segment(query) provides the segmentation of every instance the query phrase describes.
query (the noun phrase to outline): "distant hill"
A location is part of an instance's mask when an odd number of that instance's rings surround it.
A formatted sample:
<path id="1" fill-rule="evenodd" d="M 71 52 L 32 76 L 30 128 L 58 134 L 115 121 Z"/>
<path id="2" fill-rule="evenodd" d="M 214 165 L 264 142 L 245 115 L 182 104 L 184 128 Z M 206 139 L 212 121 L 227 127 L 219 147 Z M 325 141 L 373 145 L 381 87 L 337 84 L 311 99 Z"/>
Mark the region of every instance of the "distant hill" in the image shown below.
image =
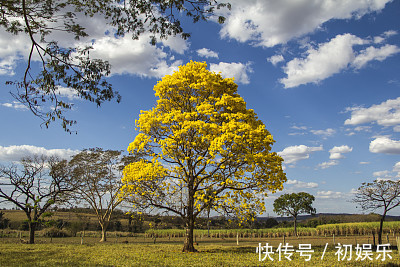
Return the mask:
<path id="1" fill-rule="evenodd" d="M 298 221 L 305 221 L 310 219 L 314 219 L 323 218 L 327 220 L 336 220 L 342 222 L 351 222 L 372 221 L 376 221 L 380 219 L 380 215 L 376 214 L 362 214 L 334 213 L 319 213 L 315 215 L 298 215 Z M 293 220 L 293 217 L 258 217 L 257 220 L 261 221 L 265 221 L 272 218 L 278 221 L 278 222 L 291 221 Z M 400 216 L 393 216 L 387 215 L 385 219 L 387 221 L 400 221 Z"/>

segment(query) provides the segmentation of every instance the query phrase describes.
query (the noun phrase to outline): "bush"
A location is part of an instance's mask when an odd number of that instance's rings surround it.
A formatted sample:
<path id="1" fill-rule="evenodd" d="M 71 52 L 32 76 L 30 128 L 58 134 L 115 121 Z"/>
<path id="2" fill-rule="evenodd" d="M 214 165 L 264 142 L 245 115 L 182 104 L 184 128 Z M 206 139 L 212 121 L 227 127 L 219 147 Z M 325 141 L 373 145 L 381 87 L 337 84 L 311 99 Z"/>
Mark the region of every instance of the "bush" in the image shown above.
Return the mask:
<path id="1" fill-rule="evenodd" d="M 4 217 L 4 212 L 0 212 L 0 229 L 3 229 L 8 228 L 10 221 L 10 220 Z"/>
<path id="2" fill-rule="evenodd" d="M 67 231 L 60 229 L 56 227 L 51 227 L 43 230 L 43 236 L 48 237 L 69 237 L 70 235 Z"/>

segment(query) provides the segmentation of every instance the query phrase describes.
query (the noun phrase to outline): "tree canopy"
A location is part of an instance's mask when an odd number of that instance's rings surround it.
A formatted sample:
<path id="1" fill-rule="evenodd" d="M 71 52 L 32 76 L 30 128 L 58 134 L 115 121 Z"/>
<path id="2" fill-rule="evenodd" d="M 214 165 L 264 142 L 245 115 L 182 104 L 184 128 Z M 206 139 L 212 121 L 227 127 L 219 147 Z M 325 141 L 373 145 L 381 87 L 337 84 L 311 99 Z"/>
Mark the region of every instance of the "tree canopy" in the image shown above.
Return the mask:
<path id="1" fill-rule="evenodd" d="M 181 216 L 185 223 L 187 233 L 183 251 L 195 251 L 193 244 L 193 231 L 195 219 L 205 210 L 209 209 L 211 202 L 212 209 L 239 217 L 242 221 L 248 219 L 249 214 L 261 213 L 265 210 L 264 199 L 269 193 L 282 189 L 286 178 L 281 166 L 283 159 L 276 153 L 271 151 L 274 140 L 262 121 L 258 119 L 254 110 L 247 108 L 244 100 L 237 92 L 237 86 L 233 80 L 209 71 L 206 63 L 192 62 L 180 67 L 178 71 L 165 77 L 155 85 L 154 89 L 158 98 L 156 107 L 148 111 L 142 111 L 136 123 L 139 133 L 128 147 L 130 153 L 145 153 L 145 158 L 124 168 L 123 192 L 134 197 L 137 207 L 151 207 Z"/>
<path id="2" fill-rule="evenodd" d="M 87 203 L 95 212 L 98 221 L 102 230 L 102 237 L 100 241 L 103 242 L 107 240 L 107 230 L 112 214 L 115 209 L 124 200 L 117 196 L 122 185 L 121 180 L 123 166 L 128 162 L 132 162 L 134 158 L 130 156 L 121 157 L 121 151 L 109 150 L 104 150 L 100 148 L 93 148 L 84 150 L 72 157 L 68 164 L 68 168 L 70 168 L 71 177 L 69 181 L 74 190 L 70 195 L 77 201 Z"/>
<path id="3" fill-rule="evenodd" d="M 369 210 L 373 211 L 378 210 L 382 210 L 379 232 L 378 233 L 378 243 L 381 244 L 382 240 L 382 235 L 383 223 L 385 219 L 387 213 L 394 208 L 400 206 L 400 180 L 395 181 L 389 180 L 376 180 L 371 183 L 364 183 L 360 186 L 356 192 L 354 197 L 353 202 L 357 203 L 364 210 Z"/>
<path id="4" fill-rule="evenodd" d="M 292 216 L 294 219 L 294 232 L 297 236 L 297 216 L 304 213 L 315 214 L 316 209 L 311 206 L 315 198 L 314 196 L 305 192 L 300 192 L 298 193 L 284 194 L 279 197 L 274 201 L 273 205 L 275 213 L 282 216 Z"/>
<path id="5" fill-rule="evenodd" d="M 104 101 L 109 101 L 115 98 L 119 102 L 120 96 L 105 78 L 110 74 L 111 66 L 106 60 L 90 58 L 91 45 L 82 45 L 74 47 L 67 47 L 59 42 L 57 33 L 70 34 L 71 38 L 78 40 L 89 35 L 81 18 L 89 18 L 95 16 L 100 16 L 116 30 L 112 33 L 116 38 L 129 34 L 135 39 L 145 32 L 149 32 L 151 36 L 151 42 L 155 45 L 157 38 L 166 38 L 172 35 L 179 35 L 185 39 L 191 35 L 184 31 L 178 18 L 182 14 L 192 18 L 194 22 L 201 20 L 206 20 L 213 15 L 213 10 L 230 4 L 218 3 L 214 0 L 176 1 L 170 0 L 138 0 L 133 1 L 105 0 L 76 0 L 72 1 L 38 0 L 9 0 L 1 1 L 0 12 L 0 27 L 15 35 L 28 35 L 30 42 L 27 65 L 22 80 L 8 81 L 7 83 L 16 86 L 16 91 L 11 94 L 31 110 L 33 114 L 41 118 L 46 128 L 51 121 L 61 120 L 63 127 L 67 132 L 71 132 L 70 127 L 77 122 L 65 117 L 65 111 L 72 108 L 72 104 L 64 101 L 60 98 L 58 92 L 63 87 L 72 89 L 80 98 L 96 103 L 99 107 Z M 40 59 L 41 65 L 40 71 L 33 69 L 32 62 L 34 58 Z M 224 21 L 224 17 L 219 17 L 220 24 Z"/>
<path id="6" fill-rule="evenodd" d="M 0 203 L 5 202 L 10 202 L 23 211 L 26 215 L 29 227 L 29 243 L 32 244 L 34 243 L 35 232 L 41 218 L 45 216 L 48 209 L 54 204 L 62 201 L 67 193 L 71 192 L 73 188 L 68 183 L 68 169 L 66 160 L 61 160 L 55 157 L 36 156 L 26 157 L 21 160 L 21 166 L 14 164 L 7 166 L 0 166 Z"/>

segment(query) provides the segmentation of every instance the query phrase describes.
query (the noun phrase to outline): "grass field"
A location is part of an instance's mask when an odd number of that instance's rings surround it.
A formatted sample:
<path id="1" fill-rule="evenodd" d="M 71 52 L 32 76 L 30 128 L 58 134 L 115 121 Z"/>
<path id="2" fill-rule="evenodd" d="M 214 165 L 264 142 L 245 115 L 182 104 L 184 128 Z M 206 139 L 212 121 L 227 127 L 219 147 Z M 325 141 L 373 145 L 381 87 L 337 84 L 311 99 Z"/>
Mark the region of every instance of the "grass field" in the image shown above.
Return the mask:
<path id="1" fill-rule="evenodd" d="M 386 259 L 382 261 L 383 253 L 376 253 L 376 247 L 372 251 L 372 260 L 356 261 L 355 244 L 367 243 L 367 237 L 339 237 L 334 242 L 348 245 L 353 244 L 351 260 L 346 260 L 350 257 L 349 252 L 343 262 L 335 254 L 338 250 L 333 244 L 332 238 L 313 237 L 293 238 L 284 239 L 294 250 L 290 260 L 284 257 L 289 255 L 281 252 L 281 261 L 279 261 L 279 254 L 277 250 L 279 244 L 284 242 L 282 238 L 260 238 L 239 240 L 239 245 L 236 244 L 236 238 L 203 238 L 197 241 L 198 253 L 182 253 L 183 238 L 157 238 L 154 244 L 154 239 L 146 238 L 142 235 L 135 237 L 110 237 L 106 243 L 98 243 L 98 237 L 85 237 L 82 246 L 80 238 L 48 238 L 38 237 L 35 245 L 21 244 L 17 238 L 0 238 L 0 266 L 144 266 L 400 266 L 400 258 L 396 246 L 391 247 L 392 252 L 385 255 Z M 261 258 L 267 257 L 263 262 L 259 260 L 259 253 L 255 253 L 260 242 L 263 247 L 267 243 L 272 246 L 275 253 L 270 255 L 275 261 L 270 260 L 265 253 L 261 253 Z M 311 253 L 311 261 L 305 261 L 306 257 L 300 257 L 298 244 L 310 244 L 315 252 Z M 328 243 L 325 253 L 323 253 L 326 243 Z"/>

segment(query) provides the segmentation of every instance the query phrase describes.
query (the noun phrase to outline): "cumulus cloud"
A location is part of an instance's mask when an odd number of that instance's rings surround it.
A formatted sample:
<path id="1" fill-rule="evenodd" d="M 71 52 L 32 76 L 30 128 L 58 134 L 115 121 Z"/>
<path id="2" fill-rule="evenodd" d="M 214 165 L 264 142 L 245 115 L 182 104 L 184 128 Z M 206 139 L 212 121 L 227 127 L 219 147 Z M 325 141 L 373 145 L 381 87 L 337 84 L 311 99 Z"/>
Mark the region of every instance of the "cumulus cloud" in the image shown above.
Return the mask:
<path id="1" fill-rule="evenodd" d="M 43 147 L 39 147 L 30 145 L 15 145 L 7 147 L 0 146 L 0 161 L 18 161 L 22 158 L 28 156 L 38 155 L 53 156 L 57 156 L 64 159 L 68 159 L 72 156 L 80 152 L 79 150 L 63 149 L 47 149 Z"/>
<path id="2" fill-rule="evenodd" d="M 151 77 L 160 78 L 168 74 L 172 74 L 174 70 L 178 70 L 178 66 L 183 63 L 180 61 L 174 61 L 169 64 L 168 54 L 159 47 L 151 45 L 148 40 L 148 35 L 144 34 L 139 40 L 134 40 L 128 36 L 121 38 L 116 38 L 113 36 L 105 36 L 98 39 L 96 41 L 92 46 L 91 56 L 95 58 L 102 58 L 109 61 L 112 66 L 112 74 L 128 74 L 137 75 L 143 77 Z"/>
<path id="3" fill-rule="evenodd" d="M 167 39 L 160 42 L 155 46 L 150 44 L 150 34 L 146 33 L 142 34 L 139 40 L 133 40 L 129 34 L 123 37 L 116 38 L 112 33 L 116 31 L 100 16 L 96 16 L 89 18 L 77 12 L 77 22 L 84 26 L 86 31 L 90 36 L 77 41 L 71 35 L 55 31 L 48 36 L 46 40 L 57 40 L 59 44 L 64 47 L 80 47 L 91 45 L 93 48 L 90 53 L 91 58 L 99 58 L 109 61 L 112 66 L 111 75 L 122 74 L 128 74 L 137 75 L 143 77 L 154 77 L 159 78 L 167 74 L 171 74 L 183 62 L 179 61 L 171 60 L 171 52 L 182 54 L 188 49 L 189 43 L 178 36 L 172 36 Z M 26 60 L 28 55 L 30 41 L 28 35 L 20 34 L 15 36 L 0 29 L 0 75 L 13 75 L 18 60 Z M 39 60 L 38 56 L 34 54 L 33 60 Z"/>
<path id="4" fill-rule="evenodd" d="M 251 67 L 251 63 L 249 62 L 245 64 L 241 63 L 231 63 L 221 62 L 218 64 L 211 63 L 210 66 L 210 70 L 217 73 L 221 72 L 221 75 L 226 78 L 230 78 L 234 77 L 235 81 L 236 82 L 244 84 L 249 84 L 250 80 L 248 76 L 248 73 L 252 73 L 253 71 Z"/>
<path id="5" fill-rule="evenodd" d="M 310 46 L 306 52 L 306 57 L 302 58 L 295 58 L 287 63 L 283 68 L 287 77 L 279 80 L 286 88 L 290 88 L 309 83 L 317 83 L 345 69 L 351 68 L 358 69 L 364 67 L 371 61 L 375 60 L 382 61 L 391 56 L 400 52 L 400 48 L 398 46 L 386 44 L 386 45 L 379 47 L 370 46 L 358 52 L 353 47 L 369 44 L 370 40 L 366 39 L 362 39 L 354 35 L 348 33 L 346 34 L 338 35 L 327 42 L 320 44 L 315 48 Z"/>
<path id="6" fill-rule="evenodd" d="M 297 1 L 285 0 L 278 1 L 272 0 L 231 0 L 232 8 L 230 11 L 226 10 L 218 10 L 221 14 L 225 16 L 226 20 L 221 29 L 220 34 L 222 38 L 227 38 L 234 39 L 240 42 L 251 42 L 255 45 L 267 47 L 272 47 L 278 44 L 283 44 L 294 38 L 302 36 L 321 28 L 322 24 L 333 19 L 343 19 L 358 18 L 368 13 L 381 10 L 391 0 L 368 0 L 348 1 L 344 0 L 322 1 L 317 1 L 301 0 Z"/>
<path id="7" fill-rule="evenodd" d="M 363 67 L 369 62 L 373 60 L 383 61 L 384 60 L 388 57 L 399 52 L 400 52 L 400 48 L 394 45 L 392 45 L 386 44 L 385 46 L 378 48 L 371 46 L 361 51 L 351 63 L 351 65 L 357 69 L 359 69 Z"/>
<path id="8" fill-rule="evenodd" d="M 318 184 L 314 182 L 304 182 L 296 180 L 290 180 L 290 179 L 285 183 L 288 185 L 290 185 L 296 188 L 314 188 L 318 187 Z"/>
<path id="9" fill-rule="evenodd" d="M 199 49 L 196 51 L 199 56 L 207 58 L 217 58 L 218 60 L 218 53 L 213 51 L 206 48 L 201 48 L 203 49 Z"/>
<path id="10" fill-rule="evenodd" d="M 267 60 L 273 64 L 275 67 L 279 62 L 283 62 L 284 61 L 284 57 L 281 55 L 276 55 L 269 57 Z"/>
<path id="11" fill-rule="evenodd" d="M 330 159 L 335 160 L 344 158 L 344 156 L 342 154 L 351 152 L 353 148 L 350 147 L 346 145 L 341 145 L 343 146 L 336 146 L 329 150 L 330 154 Z"/>
<path id="12" fill-rule="evenodd" d="M 285 88 L 289 88 L 312 82 L 317 83 L 324 79 L 325 79 L 347 67 L 349 63 L 354 60 L 353 45 L 360 45 L 364 43 L 362 39 L 350 34 L 345 34 L 341 35 L 338 35 L 328 42 L 320 45 L 317 49 L 311 48 L 308 49 L 306 58 L 296 58 L 288 62 L 283 69 L 287 76 L 279 81 L 284 84 Z"/>
<path id="13" fill-rule="evenodd" d="M 316 147 L 310 147 L 303 145 L 300 145 L 296 146 L 291 146 L 286 148 L 282 151 L 277 153 L 283 157 L 285 163 L 287 164 L 294 163 L 300 160 L 308 159 L 309 158 L 311 153 L 318 151 L 322 151 L 323 147 L 322 146 Z"/>
<path id="14" fill-rule="evenodd" d="M 348 108 L 347 111 L 351 111 L 351 117 L 344 122 L 345 125 L 356 125 L 370 123 L 376 123 L 382 126 L 393 126 L 396 131 L 396 127 L 400 126 L 400 97 L 399 97 L 395 99 L 390 99 L 377 105 L 373 105 L 368 108 L 358 107 Z"/>
<path id="15" fill-rule="evenodd" d="M 400 141 L 393 140 L 387 137 L 377 137 L 376 139 L 370 142 L 369 149 L 370 152 L 375 153 L 395 154 L 400 154 Z"/>

